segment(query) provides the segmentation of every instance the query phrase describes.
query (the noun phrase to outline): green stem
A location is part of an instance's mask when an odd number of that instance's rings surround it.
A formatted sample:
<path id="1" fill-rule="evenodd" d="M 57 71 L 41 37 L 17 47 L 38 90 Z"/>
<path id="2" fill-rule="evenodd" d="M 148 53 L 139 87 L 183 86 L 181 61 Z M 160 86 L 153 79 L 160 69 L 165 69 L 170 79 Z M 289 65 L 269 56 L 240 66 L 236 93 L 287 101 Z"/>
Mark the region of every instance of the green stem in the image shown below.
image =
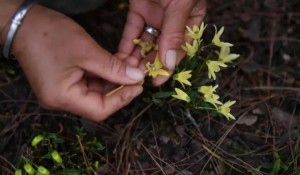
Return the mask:
<path id="1" fill-rule="evenodd" d="M 203 45 L 202 49 L 206 49 L 207 47 L 214 46 L 214 44 L 212 43 L 209 44 L 204 46 Z"/>
<path id="2" fill-rule="evenodd" d="M 202 63 L 201 66 L 197 67 L 196 71 L 195 69 L 195 74 L 193 75 L 196 75 L 194 79 L 192 80 L 196 81 L 199 77 L 200 78 L 202 71 L 206 63 L 206 62 L 210 57 L 212 53 L 212 51 L 210 51 L 210 52 L 206 57 Z"/>
<path id="3" fill-rule="evenodd" d="M 195 107 L 195 109 L 200 109 L 211 110 L 216 111 L 218 110 L 214 108 L 204 107 Z"/>

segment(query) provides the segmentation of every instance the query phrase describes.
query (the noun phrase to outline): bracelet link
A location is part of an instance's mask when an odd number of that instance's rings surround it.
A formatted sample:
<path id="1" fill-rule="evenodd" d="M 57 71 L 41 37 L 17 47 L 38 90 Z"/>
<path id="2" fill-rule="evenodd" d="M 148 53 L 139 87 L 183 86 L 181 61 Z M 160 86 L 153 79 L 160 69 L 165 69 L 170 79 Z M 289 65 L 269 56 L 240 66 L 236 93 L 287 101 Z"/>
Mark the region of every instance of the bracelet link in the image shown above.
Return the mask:
<path id="1" fill-rule="evenodd" d="M 3 52 L 4 57 L 8 59 L 9 57 L 12 44 L 14 38 L 19 27 L 22 23 L 22 21 L 28 11 L 36 2 L 35 0 L 25 0 L 15 14 L 9 27 L 7 34 L 6 39 L 4 43 Z"/>

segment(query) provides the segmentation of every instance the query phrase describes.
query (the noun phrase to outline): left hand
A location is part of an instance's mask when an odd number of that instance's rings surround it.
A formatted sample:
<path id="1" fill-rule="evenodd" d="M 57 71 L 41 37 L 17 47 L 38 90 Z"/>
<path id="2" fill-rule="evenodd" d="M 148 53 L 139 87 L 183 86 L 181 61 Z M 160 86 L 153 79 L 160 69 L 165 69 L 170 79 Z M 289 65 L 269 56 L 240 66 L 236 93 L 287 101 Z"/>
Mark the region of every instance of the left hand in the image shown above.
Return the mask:
<path id="1" fill-rule="evenodd" d="M 130 0 L 130 5 L 126 23 L 122 38 L 119 45 L 118 57 L 123 59 L 127 58 L 127 62 L 132 65 L 138 66 L 144 71 L 146 62 L 153 62 L 154 58 L 153 54 L 150 54 L 148 58 L 142 60 L 139 51 L 140 48 L 136 48 L 133 43 L 133 39 L 141 38 L 142 40 L 147 41 L 157 42 L 159 46 L 159 55 L 164 66 L 169 69 L 170 75 L 173 72 L 175 65 L 181 61 L 185 54 L 180 48 L 180 45 L 184 42 L 190 42 L 191 40 L 185 36 L 185 30 L 186 26 L 199 25 L 203 20 L 206 10 L 206 4 L 205 0 Z M 161 31 L 160 37 L 156 38 L 152 35 L 144 31 L 145 25 L 149 25 Z M 158 86 L 166 81 L 170 77 L 164 77 L 160 76 L 153 80 L 153 84 Z"/>

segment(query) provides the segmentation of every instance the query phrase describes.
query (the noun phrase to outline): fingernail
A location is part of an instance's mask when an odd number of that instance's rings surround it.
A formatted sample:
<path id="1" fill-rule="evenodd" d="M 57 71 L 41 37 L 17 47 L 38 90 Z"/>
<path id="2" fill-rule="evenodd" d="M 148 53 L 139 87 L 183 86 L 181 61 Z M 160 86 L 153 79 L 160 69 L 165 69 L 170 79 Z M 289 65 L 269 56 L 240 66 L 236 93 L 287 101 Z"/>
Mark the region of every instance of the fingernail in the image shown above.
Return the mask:
<path id="1" fill-rule="evenodd" d="M 166 58 L 165 63 L 166 61 L 166 67 L 170 70 L 174 70 L 176 63 L 177 54 L 176 50 L 170 49 L 172 50 L 168 50 L 166 54 Z"/>
<path id="2" fill-rule="evenodd" d="M 131 79 L 135 81 L 140 81 L 144 79 L 144 72 L 143 72 L 139 69 L 131 66 L 127 66 L 126 69 L 126 76 Z"/>

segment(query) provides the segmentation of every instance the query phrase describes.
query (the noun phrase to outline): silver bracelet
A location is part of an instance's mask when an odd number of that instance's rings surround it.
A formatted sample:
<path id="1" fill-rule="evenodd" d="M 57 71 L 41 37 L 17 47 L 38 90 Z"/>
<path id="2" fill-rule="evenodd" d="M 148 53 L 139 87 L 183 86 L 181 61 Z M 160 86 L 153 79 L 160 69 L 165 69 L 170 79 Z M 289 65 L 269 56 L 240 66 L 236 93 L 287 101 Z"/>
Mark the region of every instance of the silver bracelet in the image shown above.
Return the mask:
<path id="1" fill-rule="evenodd" d="M 15 14 L 13 18 L 8 31 L 7 34 L 3 49 L 3 53 L 4 57 L 8 59 L 10 54 L 10 50 L 12 45 L 13 40 L 19 27 L 21 24 L 23 19 L 28 11 L 36 2 L 37 1 L 31 0 L 24 0 L 24 1 L 20 7 Z"/>

